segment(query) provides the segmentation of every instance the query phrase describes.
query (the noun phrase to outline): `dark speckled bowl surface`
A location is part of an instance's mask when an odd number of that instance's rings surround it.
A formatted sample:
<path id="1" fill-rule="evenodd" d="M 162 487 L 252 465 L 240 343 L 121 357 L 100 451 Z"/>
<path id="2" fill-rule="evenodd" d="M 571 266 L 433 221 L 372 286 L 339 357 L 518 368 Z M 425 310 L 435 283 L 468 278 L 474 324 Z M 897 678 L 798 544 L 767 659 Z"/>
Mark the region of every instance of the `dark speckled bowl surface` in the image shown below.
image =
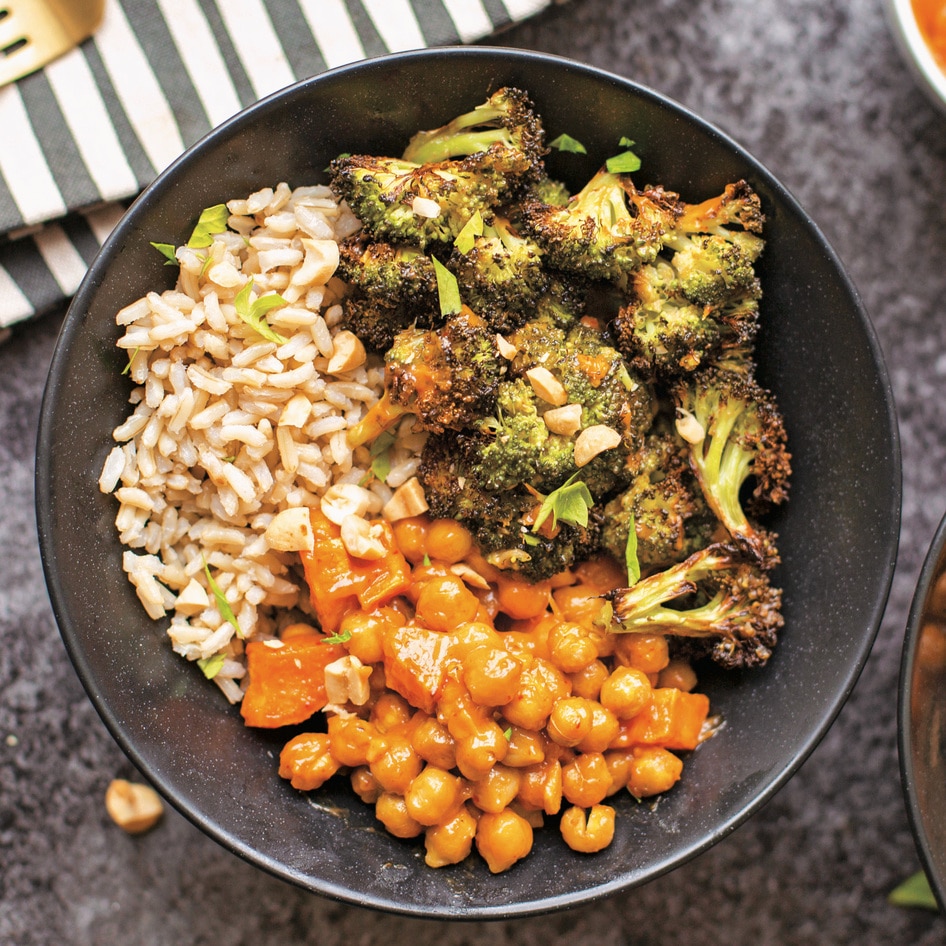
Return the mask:
<path id="1" fill-rule="evenodd" d="M 494 918 L 538 913 L 586 902 L 641 883 L 679 865 L 727 835 L 784 784 L 824 735 L 855 683 L 879 626 L 896 558 L 901 490 L 898 436 L 888 380 L 871 324 L 834 254 L 808 216 L 760 164 L 722 133 L 675 104 L 626 80 L 567 60 L 522 51 L 460 48 L 402 54 L 338 69 L 285 89 L 227 122 L 186 153 L 142 194 L 109 238 L 70 307 L 52 363 L 42 413 L 37 462 L 38 525 L 49 592 L 65 643 L 90 697 L 119 744 L 171 803 L 230 850 L 282 878 L 329 897 L 372 907 L 429 917 Z M 775 391 L 785 414 L 794 460 L 793 498 L 772 525 L 780 535 L 786 626 L 778 653 L 762 673 L 706 675 L 702 681 L 726 727 L 688 759 L 681 783 L 654 808 L 621 797 L 613 846 L 592 857 L 569 852 L 554 827 L 538 832 L 533 854 L 505 875 L 492 877 L 479 859 L 438 871 L 425 868 L 419 844 L 395 840 L 377 827 L 372 812 L 341 784 L 303 796 L 275 775 L 281 736 L 247 729 L 196 669 L 173 654 L 161 624 L 146 619 L 122 570 L 113 498 L 99 494 L 97 480 L 114 428 L 125 415 L 128 389 L 113 316 L 120 307 L 174 277 L 148 242 L 184 240 L 199 209 L 284 180 L 294 185 L 322 181 L 328 160 L 342 151 L 398 152 L 414 130 L 440 124 L 506 83 L 530 92 L 552 138 L 565 131 L 585 143 L 590 157 L 552 154 L 550 172 L 579 187 L 627 135 L 644 162 L 638 182 L 659 182 L 693 202 L 716 194 L 728 183 L 745 177 L 760 194 L 768 220 L 767 247 L 760 269 L 765 293 L 759 353 L 761 380 Z"/>

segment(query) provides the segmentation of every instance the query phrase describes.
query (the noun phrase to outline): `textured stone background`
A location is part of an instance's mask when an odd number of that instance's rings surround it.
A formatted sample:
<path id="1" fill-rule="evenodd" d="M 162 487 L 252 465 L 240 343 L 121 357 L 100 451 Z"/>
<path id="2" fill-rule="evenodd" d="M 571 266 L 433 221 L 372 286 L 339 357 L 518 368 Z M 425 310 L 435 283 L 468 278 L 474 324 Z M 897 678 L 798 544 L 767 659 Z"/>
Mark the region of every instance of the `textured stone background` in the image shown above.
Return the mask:
<path id="1" fill-rule="evenodd" d="M 598 943 L 640 946 L 738 944 L 935 944 L 946 939 L 946 923 L 934 914 L 888 906 L 888 890 L 918 866 L 901 795 L 896 748 L 897 679 L 903 632 L 916 575 L 946 501 L 943 477 L 946 431 L 942 392 L 946 370 L 946 327 L 940 307 L 946 294 L 946 121 L 917 90 L 896 51 L 878 0 L 573 0 L 501 36 L 497 42 L 572 56 L 640 81 L 674 98 L 727 131 L 783 180 L 812 216 L 845 262 L 874 321 L 886 357 L 898 405 L 904 455 L 904 516 L 900 558 L 885 620 L 857 689 L 825 740 L 792 780 L 762 812 L 698 859 L 641 889 L 547 919 L 458 925 L 393 918 L 329 902 L 285 885 L 232 856 L 172 811 L 152 834 L 132 840 L 108 822 L 101 800 L 109 779 L 134 773 L 87 701 L 60 643 L 43 586 L 32 511 L 32 457 L 41 391 L 62 314 L 22 327 L 0 352 L 0 944 L 36 944 L 210 944 L 273 946 L 437 942 L 447 946 Z"/>

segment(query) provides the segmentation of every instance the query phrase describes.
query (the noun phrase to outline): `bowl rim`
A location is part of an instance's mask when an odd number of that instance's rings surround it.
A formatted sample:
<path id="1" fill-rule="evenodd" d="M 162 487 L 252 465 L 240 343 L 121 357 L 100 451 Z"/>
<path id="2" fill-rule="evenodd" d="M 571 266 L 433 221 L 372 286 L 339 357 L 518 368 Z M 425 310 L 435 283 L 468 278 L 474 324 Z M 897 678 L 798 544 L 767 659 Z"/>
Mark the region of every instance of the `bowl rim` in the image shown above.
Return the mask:
<path id="1" fill-rule="evenodd" d="M 919 769 L 914 751 L 915 741 L 915 729 L 911 707 L 915 667 L 919 649 L 919 642 L 927 608 L 927 603 L 933 582 L 946 566 L 946 514 L 944 514 L 934 532 L 917 578 L 915 589 L 908 616 L 899 672 L 897 714 L 899 767 L 908 818 L 921 864 L 942 911 L 946 912 L 946 874 L 941 853 L 938 860 L 930 835 L 931 831 L 926 810 L 921 804 L 918 791 Z"/>
<path id="2" fill-rule="evenodd" d="M 141 192 L 103 243 L 68 310 L 54 350 L 41 405 L 35 478 L 35 499 L 42 563 L 53 611 L 69 656 L 96 710 L 120 747 L 176 810 L 229 851 L 287 882 L 335 900 L 403 915 L 441 919 L 486 920 L 537 915 L 586 904 L 658 878 L 712 847 L 763 808 L 798 770 L 832 726 L 859 679 L 880 628 L 892 582 L 897 557 L 902 490 L 901 449 L 892 389 L 878 337 L 853 281 L 820 228 L 781 181 L 732 137 L 676 100 L 637 81 L 602 68 L 562 56 L 518 48 L 480 45 L 439 47 L 391 53 L 346 64 L 296 82 L 253 103 L 210 131 L 169 165 Z M 89 664 L 84 658 L 67 609 L 64 591 L 47 545 L 54 526 L 42 487 L 49 481 L 53 438 L 52 418 L 67 348 L 82 329 L 83 317 L 111 255 L 132 228 L 138 211 L 160 196 L 194 154 L 212 146 L 215 138 L 229 136 L 231 129 L 272 108 L 286 95 L 298 94 L 308 86 L 384 63 L 441 57 L 503 57 L 513 62 L 527 60 L 587 75 L 652 100 L 681 119 L 706 130 L 760 175 L 804 224 L 837 275 L 838 281 L 850 297 L 877 373 L 877 386 L 883 397 L 886 432 L 890 446 L 889 543 L 881 577 L 869 613 L 869 621 L 844 675 L 837 679 L 835 699 L 793 755 L 749 802 L 694 842 L 635 879 L 623 874 L 614 880 L 561 895 L 491 907 L 439 904 L 431 909 L 421 909 L 379 896 L 370 901 L 347 887 L 327 882 L 313 883 L 255 849 L 221 825 L 209 823 L 178 800 L 174 791 L 135 747 L 112 709 L 96 691 Z"/>
<path id="3" fill-rule="evenodd" d="M 946 72 L 939 66 L 919 28 L 912 5 L 912 0 L 887 0 L 886 7 L 888 20 L 891 26 L 901 54 L 917 80 L 931 100 L 942 109 L 946 111 Z"/>

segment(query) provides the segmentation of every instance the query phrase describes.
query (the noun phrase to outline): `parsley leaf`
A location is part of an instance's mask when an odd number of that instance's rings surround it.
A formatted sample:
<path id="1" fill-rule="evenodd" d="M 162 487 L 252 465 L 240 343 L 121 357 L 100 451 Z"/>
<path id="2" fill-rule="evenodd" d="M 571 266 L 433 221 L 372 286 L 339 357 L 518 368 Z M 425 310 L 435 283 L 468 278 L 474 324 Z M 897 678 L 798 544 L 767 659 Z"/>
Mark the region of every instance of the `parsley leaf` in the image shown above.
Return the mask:
<path id="1" fill-rule="evenodd" d="M 178 261 L 176 257 L 176 247 L 172 244 L 149 241 L 151 246 L 158 250 L 166 259 L 165 265 L 177 265 Z"/>
<path id="2" fill-rule="evenodd" d="M 579 141 L 569 135 L 563 133 L 549 143 L 549 147 L 565 152 L 585 154 L 587 153 L 585 146 Z"/>
<path id="3" fill-rule="evenodd" d="M 211 591 L 214 597 L 220 615 L 229 623 L 233 626 L 239 637 L 243 636 L 238 623 L 230 605 L 219 586 L 212 576 L 206 560 L 204 560 L 204 571 Z"/>
<path id="4" fill-rule="evenodd" d="M 370 468 L 371 473 L 380 481 L 384 483 L 391 470 L 391 463 L 390 452 L 395 440 L 394 434 L 388 430 L 380 434 L 370 445 L 370 454 L 373 458 Z"/>
<path id="5" fill-rule="evenodd" d="M 198 221 L 187 243 L 190 248 L 200 248 L 210 246 L 213 241 L 213 234 L 226 231 L 229 212 L 225 204 L 218 204 L 204 209 L 199 216 Z"/>
<path id="6" fill-rule="evenodd" d="M 484 222 L 482 216 L 478 210 L 476 210 L 461 230 L 455 239 L 454 244 L 458 251 L 465 255 L 468 254 L 474 245 L 476 237 L 483 235 L 484 231 Z"/>
<path id="7" fill-rule="evenodd" d="M 939 907 L 926 874 L 922 870 L 915 873 L 898 885 L 888 896 L 889 902 L 895 906 L 910 907 L 919 907 L 937 911 Z"/>
<path id="8" fill-rule="evenodd" d="M 323 638 L 319 643 L 326 644 L 343 644 L 349 641 L 352 636 L 352 632 L 346 629 L 334 635 Z"/>
<path id="9" fill-rule="evenodd" d="M 593 498 L 586 484 L 580 480 L 576 480 L 577 470 L 564 484 L 545 497 L 533 526 L 532 531 L 537 533 L 551 514 L 553 527 L 557 526 L 559 521 L 585 527 L 588 523 L 588 511 L 594 504 Z"/>
<path id="10" fill-rule="evenodd" d="M 286 343 L 286 338 L 274 331 L 264 319 L 265 314 L 271 309 L 288 304 L 286 300 L 278 294 L 269 294 L 258 298 L 251 303 L 250 296 L 253 286 L 253 281 L 251 278 L 234 299 L 234 305 L 239 316 L 242 320 L 266 339 L 278 344 Z"/>
<path id="11" fill-rule="evenodd" d="M 437 282 L 440 310 L 442 315 L 446 317 L 459 313 L 462 305 L 457 281 L 455 276 L 436 258 L 432 257 Z"/>
<path id="12" fill-rule="evenodd" d="M 626 137 L 622 137 L 619 142 L 619 146 L 628 149 L 606 160 L 606 169 L 611 173 L 631 173 L 640 169 L 641 165 L 641 159 L 630 149 L 634 146 L 635 142 Z"/>
<path id="13" fill-rule="evenodd" d="M 627 570 L 628 586 L 634 586 L 640 578 L 641 570 L 637 552 L 637 540 L 635 520 L 632 512 L 629 517 L 628 526 L 629 530 L 628 537 L 625 549 L 625 561 Z"/>
<path id="14" fill-rule="evenodd" d="M 225 660 L 225 654 L 219 653 L 207 658 L 199 658 L 196 662 L 207 679 L 212 679 L 219 671 L 222 667 Z"/>

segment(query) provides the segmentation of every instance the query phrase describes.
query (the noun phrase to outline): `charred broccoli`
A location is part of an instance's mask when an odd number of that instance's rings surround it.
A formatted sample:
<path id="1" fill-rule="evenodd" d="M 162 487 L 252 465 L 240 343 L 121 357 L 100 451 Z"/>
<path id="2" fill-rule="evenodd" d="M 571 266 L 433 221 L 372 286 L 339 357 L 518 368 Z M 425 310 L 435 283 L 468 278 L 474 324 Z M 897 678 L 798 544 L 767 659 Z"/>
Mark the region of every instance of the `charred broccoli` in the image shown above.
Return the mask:
<path id="1" fill-rule="evenodd" d="M 668 567 L 709 544 L 716 524 L 715 517 L 707 505 L 689 467 L 685 442 L 679 436 L 660 430 L 648 435 L 645 445 L 628 465 L 635 471 L 629 487 L 609 501 L 605 508 L 601 541 L 603 548 L 620 561 L 624 560 L 631 527 L 635 528 L 637 561 L 644 571 Z"/>
<path id="2" fill-rule="evenodd" d="M 790 460 L 784 423 L 771 394 L 750 377 L 711 366 L 696 373 L 686 382 L 677 385 L 674 393 L 677 412 L 680 416 L 679 428 L 690 445 L 691 462 L 707 502 L 737 544 L 744 548 L 765 568 L 778 562 L 773 537 L 765 530 L 751 522 L 743 505 L 742 487 L 751 477 L 755 484 L 749 500 L 751 510 L 783 502 L 787 497 Z"/>
<path id="3" fill-rule="evenodd" d="M 390 305 L 401 301 L 426 310 L 433 310 L 437 304 L 437 284 L 433 261 L 417 247 L 370 241 L 362 232 L 339 244 L 339 262 L 336 274 L 342 279 L 371 296 L 381 299 Z"/>
<path id="4" fill-rule="evenodd" d="M 601 170 L 563 206 L 548 204 L 536 199 L 524 200 L 521 210 L 525 228 L 545 251 L 550 264 L 564 271 L 604 280 L 620 281 L 644 262 L 653 262 L 661 248 L 664 235 L 674 227 L 679 210 L 677 197 L 657 187 L 638 191 L 628 176 Z"/>
<path id="5" fill-rule="evenodd" d="M 505 331 L 519 323 L 534 310 L 549 284 L 549 276 L 543 265 L 542 251 L 532 240 L 518 233 L 508 219 L 497 214 L 481 235 L 475 237 L 467 253 L 455 248 L 447 263 L 448 268 L 456 275 L 462 299 L 499 331 Z"/>
<path id="6" fill-rule="evenodd" d="M 503 371 L 495 336 L 480 317 L 465 307 L 461 312 L 451 318 L 438 330 L 405 329 L 399 333 L 385 355 L 386 383 L 384 395 L 348 433 L 349 443 L 354 446 L 370 441 L 406 413 L 415 414 L 421 428 L 437 432 L 447 429 L 460 430 L 492 410 L 497 387 Z"/>
<path id="7" fill-rule="evenodd" d="M 530 166 L 527 158 L 518 150 L 493 145 L 490 149 L 461 159 L 421 164 L 402 159 L 367 155 L 347 155 L 336 158 L 330 163 L 331 186 L 338 197 L 346 200 L 370 237 L 376 240 L 410 244 L 422 250 L 431 245 L 452 243 L 474 213 L 478 212 L 486 219 Z"/>
<path id="8" fill-rule="evenodd" d="M 769 582 L 767 574 L 754 565 L 740 558 L 738 550 L 715 543 L 693 554 L 682 562 L 642 579 L 630 588 L 618 589 L 610 595 L 613 608 L 612 631 L 618 633 L 657 633 L 693 639 L 691 654 L 702 652 L 725 667 L 736 668 L 762 666 L 769 659 L 784 621 L 780 612 L 781 592 Z M 668 602 L 685 599 L 681 608 L 669 607 Z"/>
<path id="9" fill-rule="evenodd" d="M 378 353 L 384 353 L 393 343 L 399 332 L 411 327 L 429 328 L 433 323 L 431 319 L 420 309 L 401 302 L 390 303 L 382 296 L 367 295 L 358 289 L 347 293 L 341 303 L 342 309 L 341 326 L 357 335 L 367 348 Z"/>
<path id="10" fill-rule="evenodd" d="M 519 89 L 507 87 L 499 90 L 471 111 L 457 116 L 440 128 L 418 132 L 411 139 L 402 155 L 404 160 L 422 164 L 468 156 L 497 146 L 519 151 L 527 159 L 532 170 L 537 173 L 541 170 L 544 153 L 544 130 L 527 94 Z"/>

